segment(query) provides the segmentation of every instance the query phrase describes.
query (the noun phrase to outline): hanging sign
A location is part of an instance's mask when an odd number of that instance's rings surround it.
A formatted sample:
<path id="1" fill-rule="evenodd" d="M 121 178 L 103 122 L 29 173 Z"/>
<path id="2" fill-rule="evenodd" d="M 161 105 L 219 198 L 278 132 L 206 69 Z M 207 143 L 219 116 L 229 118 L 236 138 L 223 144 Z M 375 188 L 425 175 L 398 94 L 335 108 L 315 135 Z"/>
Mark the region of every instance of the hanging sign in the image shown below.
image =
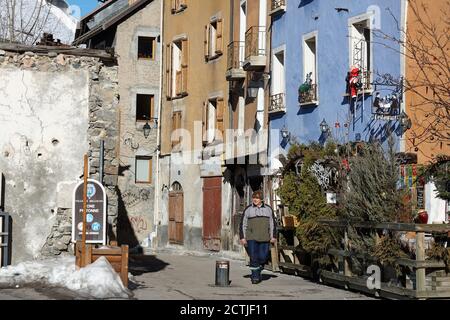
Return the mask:
<path id="1" fill-rule="evenodd" d="M 106 193 L 104 188 L 97 180 L 88 179 L 87 192 L 86 221 L 86 243 L 100 243 L 104 245 L 106 244 Z M 74 188 L 72 212 L 72 242 L 81 241 L 83 228 L 83 196 L 84 182 L 82 181 Z"/>

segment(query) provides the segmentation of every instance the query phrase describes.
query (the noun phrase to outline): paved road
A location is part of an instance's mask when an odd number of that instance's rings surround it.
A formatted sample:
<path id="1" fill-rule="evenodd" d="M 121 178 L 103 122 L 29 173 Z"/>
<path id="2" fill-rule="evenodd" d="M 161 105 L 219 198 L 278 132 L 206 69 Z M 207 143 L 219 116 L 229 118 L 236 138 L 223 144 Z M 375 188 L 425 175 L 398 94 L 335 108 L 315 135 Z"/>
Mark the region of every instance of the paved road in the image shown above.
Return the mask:
<path id="1" fill-rule="evenodd" d="M 134 295 L 133 299 L 146 300 L 273 300 L 350 300 L 373 299 L 361 294 L 323 285 L 306 280 L 300 277 L 263 270 L 263 281 L 257 285 L 251 284 L 249 276 L 250 272 L 244 261 L 234 259 L 230 261 L 230 275 L 231 285 L 227 287 L 215 287 L 215 262 L 222 257 L 218 255 L 194 254 L 185 252 L 164 250 L 150 255 L 140 256 L 130 256 L 129 270 L 133 275 L 130 280 L 130 288 Z M 36 284 L 27 287 L 11 288 L 0 288 L 0 300 L 61 300 L 86 299 L 76 293 L 63 288 L 46 288 Z"/>
<path id="2" fill-rule="evenodd" d="M 244 261 L 233 260 L 230 264 L 230 277 L 231 283 L 230 287 L 223 288 L 214 286 L 215 280 L 215 263 L 219 256 L 201 256 L 183 255 L 159 252 L 155 255 L 145 257 L 145 262 L 135 258 L 130 263 L 130 270 L 135 276 L 135 280 L 140 287 L 133 291 L 136 299 L 161 300 L 189 300 L 193 299 L 230 300 L 317 300 L 349 300 L 372 299 L 362 294 L 347 291 L 323 285 L 306 280 L 300 277 L 263 270 L 263 281 L 258 284 L 251 284 L 249 276 L 250 272 Z M 153 266 L 147 269 L 143 265 Z"/>

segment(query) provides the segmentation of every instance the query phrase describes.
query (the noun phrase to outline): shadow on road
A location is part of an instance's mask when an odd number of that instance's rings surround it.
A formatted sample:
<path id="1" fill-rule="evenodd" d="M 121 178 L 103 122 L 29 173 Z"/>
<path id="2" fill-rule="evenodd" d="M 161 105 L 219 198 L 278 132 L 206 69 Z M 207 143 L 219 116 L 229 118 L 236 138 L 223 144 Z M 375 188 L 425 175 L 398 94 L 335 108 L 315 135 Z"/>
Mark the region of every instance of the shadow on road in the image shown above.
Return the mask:
<path id="1" fill-rule="evenodd" d="M 134 276 L 138 276 L 147 273 L 157 272 L 162 270 L 166 268 L 169 264 L 157 258 L 153 255 L 130 255 L 129 260 L 129 272 Z"/>
<path id="2" fill-rule="evenodd" d="M 261 280 L 264 281 L 268 280 L 272 278 L 276 278 L 279 276 L 270 274 L 264 274 L 264 272 L 261 276 Z M 242 277 L 246 278 L 250 278 L 252 276 L 248 275 L 245 275 Z"/>

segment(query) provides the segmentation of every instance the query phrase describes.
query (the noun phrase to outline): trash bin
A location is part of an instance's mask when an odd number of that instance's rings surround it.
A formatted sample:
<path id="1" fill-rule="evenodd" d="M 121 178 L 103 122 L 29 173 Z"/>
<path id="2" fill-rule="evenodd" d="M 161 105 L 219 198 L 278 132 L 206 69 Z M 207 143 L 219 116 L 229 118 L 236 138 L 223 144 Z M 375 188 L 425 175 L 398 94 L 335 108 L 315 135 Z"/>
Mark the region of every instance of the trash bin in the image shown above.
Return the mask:
<path id="1" fill-rule="evenodd" d="M 216 267 L 215 284 L 216 286 L 220 286 L 224 287 L 225 286 L 229 286 L 230 282 L 229 281 L 229 275 L 230 265 L 229 261 L 222 260 L 220 261 L 216 261 Z"/>

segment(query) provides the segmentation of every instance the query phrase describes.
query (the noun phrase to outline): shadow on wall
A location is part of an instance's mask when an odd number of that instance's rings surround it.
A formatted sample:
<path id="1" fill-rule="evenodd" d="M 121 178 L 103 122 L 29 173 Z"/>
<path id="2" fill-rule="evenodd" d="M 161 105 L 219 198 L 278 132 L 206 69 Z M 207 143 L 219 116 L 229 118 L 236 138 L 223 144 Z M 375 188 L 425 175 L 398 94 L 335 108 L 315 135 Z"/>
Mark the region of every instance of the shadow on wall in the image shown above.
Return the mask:
<path id="1" fill-rule="evenodd" d="M 139 247 L 139 242 L 134 231 L 133 227 L 131 223 L 123 200 L 121 191 L 117 187 L 118 203 L 118 209 L 117 232 L 117 239 L 119 246 L 124 244 L 128 245 L 130 249 L 137 248 Z"/>
<path id="2" fill-rule="evenodd" d="M 298 6 L 298 8 L 300 8 L 314 1 L 315 0 L 301 0 Z"/>

